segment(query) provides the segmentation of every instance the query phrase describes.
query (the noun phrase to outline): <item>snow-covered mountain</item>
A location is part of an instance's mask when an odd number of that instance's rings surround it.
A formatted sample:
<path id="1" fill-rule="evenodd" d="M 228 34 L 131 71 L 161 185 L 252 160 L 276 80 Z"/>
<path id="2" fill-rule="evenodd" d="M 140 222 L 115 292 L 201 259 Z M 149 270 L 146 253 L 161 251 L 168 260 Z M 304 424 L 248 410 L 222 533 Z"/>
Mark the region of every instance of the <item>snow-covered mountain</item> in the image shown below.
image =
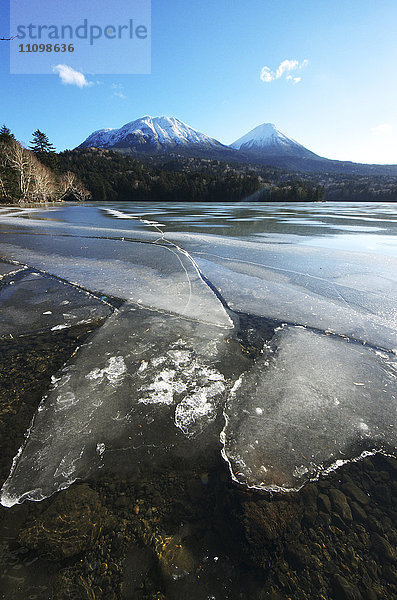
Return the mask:
<path id="1" fill-rule="evenodd" d="M 229 148 L 216 140 L 194 129 L 176 118 L 164 116 L 158 117 L 146 116 L 126 124 L 119 129 L 104 129 L 93 132 L 78 148 L 93 147 L 98 147 L 110 149 L 125 149 L 130 151 L 152 153 L 172 151 L 183 153 L 194 150 L 209 151 L 221 151 L 230 152 Z"/>
<path id="2" fill-rule="evenodd" d="M 316 155 L 294 140 L 290 138 L 277 129 L 275 125 L 270 123 L 265 123 L 258 126 L 231 144 L 233 149 L 252 154 L 266 156 L 282 156 L 306 158 L 314 158 L 318 156 Z"/>
<path id="3" fill-rule="evenodd" d="M 145 116 L 129 123 L 118 129 L 102 129 L 94 132 L 77 148 L 105 148 L 136 155 L 140 157 L 147 156 L 152 157 L 159 155 L 161 160 L 168 155 L 194 157 L 249 164 L 278 167 L 295 172 L 311 172 L 371 175 L 397 175 L 397 165 L 368 165 L 327 159 L 319 156 L 284 134 L 273 124 L 265 123 L 256 127 L 229 146 L 224 145 L 215 139 L 199 132 L 176 118 L 164 116 L 158 117 Z"/>

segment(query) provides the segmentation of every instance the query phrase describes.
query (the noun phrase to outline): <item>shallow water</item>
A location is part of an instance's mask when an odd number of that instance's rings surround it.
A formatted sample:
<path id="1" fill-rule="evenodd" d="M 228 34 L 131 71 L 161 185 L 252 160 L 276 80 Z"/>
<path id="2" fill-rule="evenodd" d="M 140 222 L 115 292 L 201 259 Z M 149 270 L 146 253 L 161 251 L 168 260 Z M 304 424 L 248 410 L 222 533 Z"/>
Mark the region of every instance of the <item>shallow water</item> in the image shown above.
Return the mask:
<path id="1" fill-rule="evenodd" d="M 232 476 L 241 483 L 269 490 L 299 488 L 304 482 L 345 461 L 359 457 L 363 451 L 393 452 L 397 442 L 395 438 L 397 298 L 397 214 L 394 205 L 303 204 L 153 205 L 74 205 L 0 215 L 1 251 L 8 258 L 74 284 L 76 290 L 116 296 L 127 302 L 119 316 L 113 316 L 87 349 L 80 351 L 42 406 L 3 492 L 2 501 L 7 507 L 24 498 L 43 498 L 91 472 L 97 458 L 86 447 L 112 451 L 131 427 L 127 418 L 103 444 L 103 424 L 120 412 L 117 403 L 94 420 L 98 382 L 82 392 L 83 402 L 76 393 L 79 379 L 90 379 L 88 370 L 105 371 L 104 360 L 119 360 L 128 376 L 128 392 L 115 390 L 116 382 L 106 377 L 103 393 L 122 398 L 127 393 L 140 402 L 141 376 L 128 357 L 132 353 L 146 364 L 153 344 L 164 345 L 159 355 L 168 356 L 176 342 L 165 324 L 166 314 L 202 324 L 203 332 L 180 333 L 178 351 L 188 348 L 186 360 L 164 366 L 161 361 L 152 367 L 147 388 L 147 406 L 169 404 L 175 412 L 170 424 L 195 422 L 197 410 L 208 425 L 224 411 L 227 435 L 220 431 L 224 458 L 230 463 Z M 212 407 L 210 378 L 193 392 L 179 382 L 192 376 L 192 364 L 197 361 L 195 336 L 223 337 L 233 339 L 241 328 L 239 314 L 254 315 L 266 323 L 290 324 L 290 333 L 274 334 L 271 362 L 264 344 L 261 359 L 224 385 L 223 371 L 240 359 L 231 352 L 204 350 L 210 359 L 196 368 L 219 373 L 218 387 L 223 397 Z M 256 409 L 267 416 L 255 421 L 254 435 L 242 434 L 241 418 L 250 412 L 252 382 L 258 380 Z M 161 328 L 148 324 L 145 334 L 133 333 L 147 308 L 156 311 L 152 319 L 165 321 Z M 18 319 L 24 308 L 16 297 L 15 315 L 10 307 L 8 287 L 3 291 L 6 322 Z M 294 444 L 295 437 L 304 436 L 305 422 L 319 429 L 307 448 L 305 438 Z M 167 437 L 165 424 L 159 417 L 153 438 Z M 279 444 L 270 423 L 277 428 L 288 451 L 278 450 Z M 289 380 L 283 392 L 279 382 L 280 372 Z M 227 386 L 235 385 L 230 401 L 225 401 Z M 341 430 L 341 422 L 351 422 L 349 433 Z M 278 463 L 278 456 L 285 453 L 284 470 Z M 192 435 L 188 426 L 178 425 L 187 436 Z M 48 295 L 48 289 L 36 290 L 37 296 Z M 289 428 L 283 428 L 286 411 L 287 406 Z M 82 427 L 75 406 L 84 415 Z M 74 399 L 60 405 L 60 397 Z M 49 432 L 58 432 L 54 443 Z M 59 395 L 58 386 L 69 390 Z M 381 409 L 380 398 L 389 409 Z M 19 280 L 12 291 L 24 284 Z M 75 430 L 69 423 L 80 422 Z M 238 466 L 239 478 L 232 474 Z M 123 331 L 130 332 L 123 342 Z M 252 460 L 257 466 L 253 475 Z"/>
<path id="2" fill-rule="evenodd" d="M 9 507 L 27 499 L 42 500 L 80 480 L 125 477 L 135 491 L 137 473 L 179 473 L 200 473 L 204 479 L 223 456 L 230 485 L 238 483 L 241 490 L 294 491 L 345 464 L 381 451 L 390 457 L 396 454 L 397 308 L 397 208 L 392 204 L 259 204 L 107 204 L 63 205 L 41 210 L 0 210 L 0 276 L 1 334 L 4 340 L 81 326 L 107 319 L 53 376 L 1 492 L 2 505 Z M 164 575 L 171 598 L 183 598 L 184 588 L 192 590 L 191 574 L 198 569 L 212 573 L 204 587 L 194 587 L 198 599 L 228 573 L 227 561 L 209 569 L 197 555 L 183 556 L 186 572 L 174 590 L 173 575 Z M 170 547 L 173 554 L 190 535 L 176 532 Z M 164 552 L 151 543 L 161 565 Z M 213 539 L 205 552 L 213 552 L 217 543 Z M 237 597 L 230 590 L 219 598 Z"/>

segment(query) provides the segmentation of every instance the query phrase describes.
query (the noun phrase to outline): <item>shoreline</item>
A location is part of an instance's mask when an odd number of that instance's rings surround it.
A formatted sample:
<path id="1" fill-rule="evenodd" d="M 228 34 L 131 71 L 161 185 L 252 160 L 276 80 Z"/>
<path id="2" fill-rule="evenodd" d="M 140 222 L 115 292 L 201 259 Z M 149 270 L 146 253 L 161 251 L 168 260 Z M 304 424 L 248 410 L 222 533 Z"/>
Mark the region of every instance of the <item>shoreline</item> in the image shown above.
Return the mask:
<path id="1" fill-rule="evenodd" d="M 213 460 L 199 459 L 192 465 L 185 460 L 170 460 L 161 467 L 135 464 L 132 456 L 127 470 L 112 474 L 103 470 L 94 477 L 76 482 L 70 487 L 40 502 L 25 502 L 12 508 L 0 508 L 0 534 L 3 598 L 7 600 L 24 600 L 36 594 L 36 600 L 131 600 L 200 600 L 210 598 L 227 600 L 394 600 L 397 596 L 397 510 L 397 460 L 378 454 L 345 465 L 296 492 L 271 494 L 243 488 L 231 481 L 227 465 L 218 454 Z M 2 360 L 0 368 L 0 469 L 2 480 L 7 477 L 12 459 L 23 442 L 25 433 L 42 398 L 47 393 L 52 376 L 86 340 L 98 322 L 75 327 L 1 340 Z"/>
<path id="2" fill-rule="evenodd" d="M 393 600 L 397 594 L 397 583 L 393 574 L 397 536 L 395 504 L 397 497 L 397 460 L 377 455 L 345 466 L 315 483 L 307 483 L 300 492 L 273 495 L 242 489 L 231 482 L 224 462 L 219 458 L 208 472 L 198 464 L 193 468 L 174 464 L 166 471 L 142 472 L 138 465 L 131 474 L 108 475 L 104 473 L 93 479 L 81 481 L 41 502 L 26 502 L 11 509 L 0 508 L 0 536 L 8 549 L 2 558 L 5 579 L 17 569 L 31 585 L 39 570 L 45 574 L 41 598 L 63 600 L 67 598 L 119 600 L 128 598 L 133 584 L 137 598 L 144 600 L 185 598 L 184 585 L 198 585 L 197 572 L 210 585 L 214 577 L 212 564 L 220 565 L 229 590 L 224 597 L 232 598 L 236 590 L 250 590 L 247 598 L 285 599 L 291 597 L 303 600 L 353 598 Z M 6 477 L 10 459 L 20 445 L 27 426 L 49 384 L 51 375 L 89 335 L 92 325 L 84 328 L 1 342 L 8 378 L 2 380 L 1 474 Z M 212 563 L 201 561 L 205 546 L 212 557 Z M 22 598 L 22 593 L 4 597 Z M 29 564 L 35 564 L 33 575 Z"/>

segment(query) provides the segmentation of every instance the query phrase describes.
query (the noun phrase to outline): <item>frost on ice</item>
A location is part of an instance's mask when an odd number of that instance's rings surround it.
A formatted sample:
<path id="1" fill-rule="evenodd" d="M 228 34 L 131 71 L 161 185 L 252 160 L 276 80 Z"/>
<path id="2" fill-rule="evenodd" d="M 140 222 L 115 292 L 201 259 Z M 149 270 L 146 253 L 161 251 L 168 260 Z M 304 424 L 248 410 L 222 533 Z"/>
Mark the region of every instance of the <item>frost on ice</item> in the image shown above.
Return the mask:
<path id="1" fill-rule="evenodd" d="M 199 436 L 222 411 L 226 391 L 247 366 L 247 358 L 242 355 L 238 345 L 226 343 L 227 329 L 126 305 L 103 325 L 66 365 L 57 377 L 53 377 L 53 386 L 39 408 L 25 444 L 15 459 L 11 472 L 2 489 L 1 501 L 4 506 L 11 506 L 26 499 L 40 500 L 69 485 L 78 478 L 86 477 L 102 466 L 106 460 L 117 468 L 120 456 L 131 465 L 145 455 L 154 453 L 179 452 L 185 457 L 188 451 L 183 444 L 187 437 L 197 436 L 190 452 L 198 451 L 209 443 L 208 436 Z M 217 436 L 212 437 L 213 447 L 218 451 Z"/>
<path id="2" fill-rule="evenodd" d="M 339 465 L 344 461 L 357 458 L 364 452 L 371 452 L 375 450 L 392 451 L 397 447 L 397 404 L 396 399 L 397 361 L 394 355 L 386 353 L 379 354 L 366 346 L 337 337 L 312 332 L 302 327 L 284 327 L 279 330 L 262 357 L 249 371 L 242 376 L 230 394 L 225 412 L 226 424 L 221 436 L 224 445 L 223 454 L 229 465 L 234 479 L 251 487 L 269 490 L 288 490 L 300 488 L 306 481 L 317 478 L 320 473 Z"/>

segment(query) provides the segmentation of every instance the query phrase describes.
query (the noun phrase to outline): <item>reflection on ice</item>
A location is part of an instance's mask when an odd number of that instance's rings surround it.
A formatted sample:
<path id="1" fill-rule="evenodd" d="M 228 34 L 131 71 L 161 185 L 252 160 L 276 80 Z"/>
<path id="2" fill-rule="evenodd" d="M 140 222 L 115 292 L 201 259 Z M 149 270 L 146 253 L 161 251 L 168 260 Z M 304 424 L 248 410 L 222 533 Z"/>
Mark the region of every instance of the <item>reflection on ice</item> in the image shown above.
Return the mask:
<path id="1" fill-rule="evenodd" d="M 231 309 L 304 325 L 325 331 L 330 331 L 394 351 L 396 350 L 397 329 L 396 280 L 397 260 L 383 257 L 358 256 L 335 252 L 332 256 L 332 261 L 319 251 L 305 248 L 264 248 L 254 244 L 245 248 L 242 244 L 230 246 L 226 244 L 218 249 L 222 254 L 202 253 L 196 259 L 199 267 L 221 292 Z"/>
<path id="2" fill-rule="evenodd" d="M 393 451 L 397 446 L 397 399 L 396 395 L 397 361 L 393 355 L 375 351 L 362 345 L 333 336 L 315 333 L 300 327 L 282 327 L 276 334 L 269 347 L 255 366 L 241 377 L 231 393 L 225 410 L 226 424 L 222 433 L 223 453 L 234 479 L 251 487 L 269 490 L 287 490 L 300 488 L 306 481 L 317 478 L 319 474 L 345 461 L 360 456 L 362 452 L 375 450 Z"/>
<path id="3" fill-rule="evenodd" d="M 231 328 L 232 323 L 224 308 L 215 295 L 203 281 L 194 260 L 185 252 L 169 245 L 107 239 L 90 238 L 85 240 L 52 237 L 51 249 L 47 247 L 41 236 L 20 236 L 17 240 L 24 243 L 19 246 L 7 243 L 7 253 L 15 259 L 94 291 L 132 301 L 138 304 L 225 327 Z M 54 242 L 58 248 L 54 252 Z"/>

